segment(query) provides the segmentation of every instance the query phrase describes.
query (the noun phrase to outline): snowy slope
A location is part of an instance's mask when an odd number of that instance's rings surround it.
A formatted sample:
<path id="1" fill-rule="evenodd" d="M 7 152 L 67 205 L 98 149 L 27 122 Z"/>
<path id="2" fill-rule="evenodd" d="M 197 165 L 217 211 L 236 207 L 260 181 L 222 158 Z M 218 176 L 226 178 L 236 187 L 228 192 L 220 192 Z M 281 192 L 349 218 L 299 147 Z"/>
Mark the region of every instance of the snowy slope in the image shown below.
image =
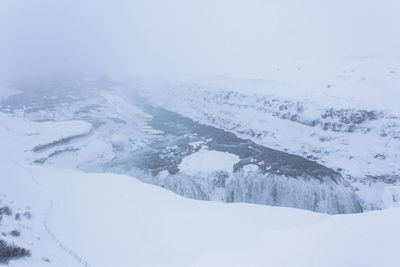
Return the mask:
<path id="1" fill-rule="evenodd" d="M 397 224 L 400 217 L 400 212 L 398 208 L 360 214 L 333 216 L 295 209 L 246 204 L 226 204 L 186 199 L 162 188 L 142 183 L 131 177 L 112 174 L 86 174 L 80 171 L 29 164 L 26 154 L 28 149 L 35 146 L 35 141 L 19 130 L 30 123 L 24 119 L 18 119 L 2 114 L 0 128 L 0 157 L 2 204 L 10 204 L 13 209 L 30 210 L 32 217 L 21 222 L 7 217 L 7 229 L 17 229 L 22 233 L 18 238 L 7 234 L 1 238 L 32 250 L 32 257 L 10 262 L 13 266 L 267 266 L 397 266 L 400 231 Z M 43 122 L 31 122 L 43 137 L 47 135 Z M 53 123 L 52 132 L 65 129 L 63 123 Z M 0 227 L 4 231 L 3 220 Z"/>

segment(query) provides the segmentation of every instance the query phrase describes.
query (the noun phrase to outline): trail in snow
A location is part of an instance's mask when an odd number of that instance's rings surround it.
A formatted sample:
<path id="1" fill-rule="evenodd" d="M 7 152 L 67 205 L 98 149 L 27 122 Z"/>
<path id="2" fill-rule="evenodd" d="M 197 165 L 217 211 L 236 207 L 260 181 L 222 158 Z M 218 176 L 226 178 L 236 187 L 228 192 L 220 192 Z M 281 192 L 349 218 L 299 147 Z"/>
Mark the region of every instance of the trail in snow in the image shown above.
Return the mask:
<path id="1" fill-rule="evenodd" d="M 88 267 L 92 266 L 85 260 L 76 252 L 64 244 L 51 230 L 48 225 L 48 219 L 50 215 L 53 208 L 53 203 L 52 201 L 48 202 L 50 203 L 48 211 L 45 217 L 44 224 L 45 229 L 48 234 L 55 242 L 58 246 L 61 249 L 76 260 L 78 263 L 84 266 Z"/>

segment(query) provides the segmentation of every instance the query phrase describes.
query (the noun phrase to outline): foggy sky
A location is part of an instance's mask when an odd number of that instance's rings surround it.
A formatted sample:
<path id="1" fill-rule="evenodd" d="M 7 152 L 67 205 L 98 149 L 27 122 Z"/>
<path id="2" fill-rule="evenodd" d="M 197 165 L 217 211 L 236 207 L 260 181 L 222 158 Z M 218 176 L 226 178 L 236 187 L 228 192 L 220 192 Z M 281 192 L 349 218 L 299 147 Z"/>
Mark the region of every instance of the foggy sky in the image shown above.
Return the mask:
<path id="1" fill-rule="evenodd" d="M 281 0 L 277 1 L 257 0 L 201 0 L 196 1 L 160 0 L 127 1 L 119 0 L 0 0 L 0 73 L 1 77 L 65 73 L 122 73 L 127 74 L 153 72 L 203 72 L 211 73 L 256 71 L 279 59 L 357 56 L 400 56 L 400 0 Z"/>

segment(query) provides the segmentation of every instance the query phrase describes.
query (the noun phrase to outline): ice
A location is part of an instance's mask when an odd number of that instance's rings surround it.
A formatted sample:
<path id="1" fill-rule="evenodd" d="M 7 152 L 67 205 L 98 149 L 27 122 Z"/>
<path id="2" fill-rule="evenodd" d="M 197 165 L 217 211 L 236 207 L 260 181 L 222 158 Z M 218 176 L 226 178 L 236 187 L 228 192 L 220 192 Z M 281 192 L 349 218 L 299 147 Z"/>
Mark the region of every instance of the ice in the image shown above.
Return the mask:
<path id="1" fill-rule="evenodd" d="M 206 200 L 212 200 L 226 202 L 241 202 L 298 208 L 331 214 L 346 213 L 355 213 L 363 211 L 359 199 L 355 194 L 354 190 L 348 183 L 338 180 L 339 183 L 326 181 L 322 182 L 310 177 L 299 177 L 295 178 L 282 175 L 270 174 L 263 174 L 258 171 L 254 171 L 250 172 L 247 170 L 231 173 L 219 170 L 209 173 L 205 173 L 197 172 L 192 175 L 182 172 L 172 175 L 164 172 L 156 177 L 148 176 L 141 174 L 136 177 L 141 177 L 142 181 L 159 185 L 183 196 L 195 199 Z"/>

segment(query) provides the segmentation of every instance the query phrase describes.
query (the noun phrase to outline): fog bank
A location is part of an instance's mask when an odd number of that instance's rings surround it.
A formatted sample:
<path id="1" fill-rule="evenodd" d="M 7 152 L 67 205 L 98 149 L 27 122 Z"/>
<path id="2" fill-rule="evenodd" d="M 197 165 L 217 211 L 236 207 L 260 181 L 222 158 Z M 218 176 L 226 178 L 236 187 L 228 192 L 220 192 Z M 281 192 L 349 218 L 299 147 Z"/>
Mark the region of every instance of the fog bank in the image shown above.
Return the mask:
<path id="1" fill-rule="evenodd" d="M 322 1 L 312 0 L 306 1 L 294 0 L 272 1 L 252 0 L 244 1 L 234 0 L 172 1 L 152 0 L 145 1 L 63 0 L 1 0 L 0 8 L 0 76 L 5 77 L 83 73 L 127 74 L 163 72 L 200 73 L 256 72 L 274 62 L 294 59 L 363 56 L 400 56 L 400 2 L 395 0 L 372 1 L 354 1 L 336 0 Z"/>

